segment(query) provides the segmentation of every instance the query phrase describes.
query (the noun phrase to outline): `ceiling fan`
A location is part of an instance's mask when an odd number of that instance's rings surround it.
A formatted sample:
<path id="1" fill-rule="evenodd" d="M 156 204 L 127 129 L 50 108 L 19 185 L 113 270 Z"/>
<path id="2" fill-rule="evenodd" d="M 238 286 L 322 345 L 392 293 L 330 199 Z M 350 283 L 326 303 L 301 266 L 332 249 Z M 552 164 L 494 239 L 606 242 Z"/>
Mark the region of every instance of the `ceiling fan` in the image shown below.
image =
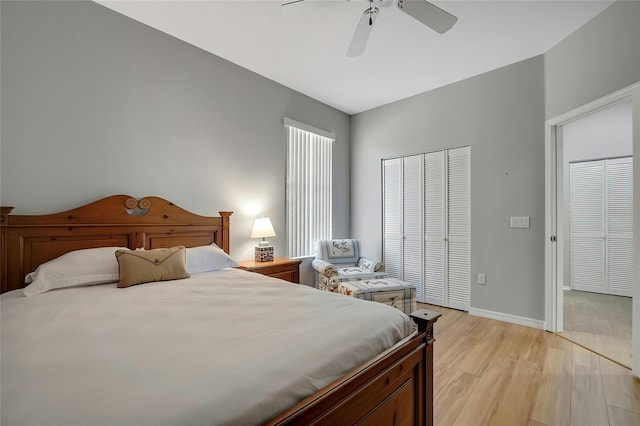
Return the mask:
<path id="1" fill-rule="evenodd" d="M 347 57 L 355 57 L 359 56 L 364 52 L 367 42 L 379 13 L 378 4 L 382 7 L 389 7 L 395 2 L 398 9 L 439 33 L 442 34 L 449 30 L 457 21 L 457 17 L 425 0 L 369 0 L 369 6 L 363 13 L 357 27 L 347 53 Z M 287 14 L 296 14 L 304 11 L 334 4 L 335 2 L 307 0 L 291 0 L 285 2 L 281 5 L 283 12 Z"/>

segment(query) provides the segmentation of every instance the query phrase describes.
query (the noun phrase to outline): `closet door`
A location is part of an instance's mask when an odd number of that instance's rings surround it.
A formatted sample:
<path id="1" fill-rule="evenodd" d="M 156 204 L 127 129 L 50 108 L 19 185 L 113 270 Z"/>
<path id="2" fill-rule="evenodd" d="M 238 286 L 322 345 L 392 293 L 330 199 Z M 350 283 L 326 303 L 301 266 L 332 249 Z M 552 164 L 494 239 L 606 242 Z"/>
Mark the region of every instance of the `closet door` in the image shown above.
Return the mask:
<path id="1" fill-rule="evenodd" d="M 618 159 L 606 160 L 605 164 L 606 176 L 606 222 L 607 226 L 606 241 L 606 292 L 610 294 L 632 297 L 633 291 L 633 268 L 634 262 L 633 255 L 634 251 L 633 246 L 633 172 L 632 157 Z"/>
<path id="2" fill-rule="evenodd" d="M 382 163 L 383 197 L 383 256 L 386 271 L 390 277 L 401 279 L 401 268 L 403 263 L 402 252 L 402 158 L 384 160 Z"/>
<path id="3" fill-rule="evenodd" d="M 571 288 L 578 290 L 605 293 L 605 183 L 604 160 L 594 161 L 570 164 L 570 230 L 571 234 L 570 251 L 570 262 Z"/>
<path id="4" fill-rule="evenodd" d="M 447 251 L 446 278 L 447 306 L 468 311 L 470 303 L 470 147 L 447 150 L 447 235 L 446 239 Z"/>
<path id="5" fill-rule="evenodd" d="M 447 258 L 446 257 L 446 196 L 447 192 L 446 177 L 446 151 L 441 151 L 425 154 L 424 159 L 424 270 L 424 298 L 417 298 L 418 301 L 442 306 L 446 304 L 445 291 Z"/>
<path id="6" fill-rule="evenodd" d="M 423 278 L 422 274 L 423 268 L 422 234 L 423 178 L 423 155 L 415 155 L 403 158 L 402 174 L 403 178 L 403 205 L 402 220 L 403 232 L 402 257 L 403 261 L 401 279 L 416 286 L 416 300 L 423 300 Z"/>
<path id="7" fill-rule="evenodd" d="M 384 259 L 388 275 L 416 285 L 416 301 L 465 310 L 469 310 L 470 288 L 470 147 L 455 149 L 383 161 L 383 229 Z"/>

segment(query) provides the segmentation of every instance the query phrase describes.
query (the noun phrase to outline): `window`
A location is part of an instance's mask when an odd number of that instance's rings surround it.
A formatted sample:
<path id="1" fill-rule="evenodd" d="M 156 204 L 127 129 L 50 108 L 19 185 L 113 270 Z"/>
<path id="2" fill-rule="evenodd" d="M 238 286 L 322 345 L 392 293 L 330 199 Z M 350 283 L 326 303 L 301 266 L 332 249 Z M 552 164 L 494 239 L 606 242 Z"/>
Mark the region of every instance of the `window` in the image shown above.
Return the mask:
<path id="1" fill-rule="evenodd" d="M 334 134 L 285 118 L 285 127 L 287 135 L 286 209 L 286 219 L 288 256 L 293 257 L 314 256 L 318 240 L 332 238 L 332 145 L 335 138 Z"/>

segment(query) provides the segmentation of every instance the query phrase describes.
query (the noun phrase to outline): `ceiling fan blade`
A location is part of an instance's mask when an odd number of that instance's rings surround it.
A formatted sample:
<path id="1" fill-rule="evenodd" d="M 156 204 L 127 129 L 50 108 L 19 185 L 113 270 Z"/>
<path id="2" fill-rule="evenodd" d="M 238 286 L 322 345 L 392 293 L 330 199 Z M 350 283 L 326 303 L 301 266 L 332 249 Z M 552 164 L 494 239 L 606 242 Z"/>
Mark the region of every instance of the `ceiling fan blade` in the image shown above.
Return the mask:
<path id="1" fill-rule="evenodd" d="M 310 11 L 318 9 L 324 7 L 336 4 L 338 1 L 314 0 L 291 0 L 281 3 L 281 12 L 286 16 L 297 16 L 305 14 Z"/>
<path id="2" fill-rule="evenodd" d="M 369 37 L 378 15 L 378 8 L 375 7 L 366 9 L 361 17 L 347 52 L 347 57 L 356 57 L 361 55 L 364 51 Z"/>
<path id="3" fill-rule="evenodd" d="M 402 11 L 441 34 L 445 33 L 447 31 L 456 23 L 457 17 L 430 3 L 424 0 L 398 0 L 397 6 Z"/>
<path id="4" fill-rule="evenodd" d="M 392 6 L 395 0 L 376 0 L 378 1 L 380 6 L 385 8 L 388 7 Z"/>

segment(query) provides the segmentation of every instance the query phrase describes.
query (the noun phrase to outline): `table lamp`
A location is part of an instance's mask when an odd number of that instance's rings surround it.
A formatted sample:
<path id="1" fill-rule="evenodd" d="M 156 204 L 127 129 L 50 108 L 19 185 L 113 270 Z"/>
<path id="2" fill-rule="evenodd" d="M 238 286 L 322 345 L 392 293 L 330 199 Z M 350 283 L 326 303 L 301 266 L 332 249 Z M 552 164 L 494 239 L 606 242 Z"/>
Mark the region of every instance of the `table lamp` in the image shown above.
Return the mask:
<path id="1" fill-rule="evenodd" d="M 274 249 L 269 242 L 264 239 L 267 237 L 277 236 L 269 218 L 267 216 L 262 218 L 256 218 L 253 227 L 251 234 L 251 238 L 263 238 L 255 248 L 255 261 L 259 262 L 272 261 L 274 260 Z"/>

